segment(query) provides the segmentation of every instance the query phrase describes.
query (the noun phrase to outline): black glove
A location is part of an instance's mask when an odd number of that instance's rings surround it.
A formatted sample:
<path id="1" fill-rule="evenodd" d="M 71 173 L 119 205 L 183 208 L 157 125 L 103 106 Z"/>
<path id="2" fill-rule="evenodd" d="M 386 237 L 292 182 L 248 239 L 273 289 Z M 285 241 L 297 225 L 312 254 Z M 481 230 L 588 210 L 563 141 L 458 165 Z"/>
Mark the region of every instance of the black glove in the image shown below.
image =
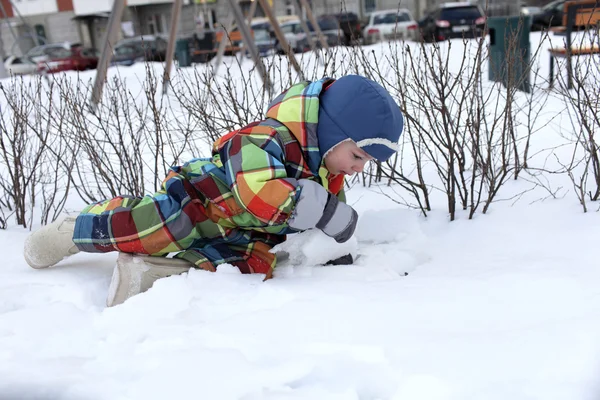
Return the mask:
<path id="1" fill-rule="evenodd" d="M 324 232 L 324 233 L 333 238 L 339 243 L 343 243 L 350 239 L 355 230 L 358 218 L 357 212 L 350 206 L 338 200 L 337 196 L 330 193 L 329 194 L 322 216 L 315 226 L 320 229 Z"/>
<path id="2" fill-rule="evenodd" d="M 325 265 L 349 265 L 353 264 L 353 258 L 351 254 L 347 254 L 336 259 L 328 261 Z"/>

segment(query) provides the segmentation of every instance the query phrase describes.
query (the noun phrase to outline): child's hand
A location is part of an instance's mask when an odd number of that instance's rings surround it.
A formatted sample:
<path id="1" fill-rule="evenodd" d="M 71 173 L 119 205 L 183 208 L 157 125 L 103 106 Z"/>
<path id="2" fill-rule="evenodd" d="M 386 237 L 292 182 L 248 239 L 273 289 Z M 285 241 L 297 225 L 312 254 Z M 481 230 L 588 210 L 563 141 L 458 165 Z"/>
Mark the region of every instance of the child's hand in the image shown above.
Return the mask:
<path id="1" fill-rule="evenodd" d="M 329 236 L 334 238 L 339 243 L 343 243 L 351 238 L 355 230 L 358 218 L 357 212 L 350 206 L 338 200 L 337 196 L 330 193 L 322 216 L 316 226 Z"/>

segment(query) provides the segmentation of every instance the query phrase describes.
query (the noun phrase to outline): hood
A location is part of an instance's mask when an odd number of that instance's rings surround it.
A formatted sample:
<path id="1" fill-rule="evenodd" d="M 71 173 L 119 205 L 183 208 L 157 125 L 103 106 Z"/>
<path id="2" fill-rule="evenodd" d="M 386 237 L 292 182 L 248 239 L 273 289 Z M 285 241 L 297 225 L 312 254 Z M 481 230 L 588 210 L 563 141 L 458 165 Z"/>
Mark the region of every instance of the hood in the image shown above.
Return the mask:
<path id="1" fill-rule="evenodd" d="M 285 125 L 298 141 L 302 149 L 304 157 L 310 170 L 317 176 L 321 164 L 322 158 L 319 148 L 319 141 L 317 135 L 317 127 L 319 122 L 320 96 L 326 86 L 331 84 L 335 80 L 329 78 L 325 78 L 314 82 L 304 82 L 294 85 L 274 99 L 269 106 L 266 117 L 274 119 Z"/>
<path id="2" fill-rule="evenodd" d="M 362 76 L 354 75 L 349 75 L 336 80 L 321 94 L 317 134 L 320 152 L 322 157 L 338 144 L 346 140 L 351 139 L 361 148 L 374 158 L 382 162 L 388 160 L 398 149 L 398 143 L 403 127 L 403 117 L 399 107 L 386 89 L 376 82 Z"/>

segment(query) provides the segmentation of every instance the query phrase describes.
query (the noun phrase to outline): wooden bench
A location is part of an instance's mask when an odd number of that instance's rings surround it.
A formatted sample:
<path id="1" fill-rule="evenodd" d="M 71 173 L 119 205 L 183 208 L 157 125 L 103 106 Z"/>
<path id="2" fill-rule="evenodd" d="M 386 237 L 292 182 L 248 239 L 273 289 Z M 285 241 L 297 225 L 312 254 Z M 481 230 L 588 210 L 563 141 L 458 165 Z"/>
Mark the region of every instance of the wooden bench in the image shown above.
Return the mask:
<path id="1" fill-rule="evenodd" d="M 600 49 L 597 45 L 591 46 L 573 46 L 571 35 L 575 29 L 583 29 L 598 28 L 600 23 L 600 0 L 586 0 L 582 1 L 566 1 L 564 7 L 563 26 L 551 29 L 555 35 L 564 35 L 566 38 L 566 47 L 554 48 L 549 49 L 550 57 L 550 70 L 549 85 L 552 89 L 554 81 L 555 58 L 565 58 L 568 77 L 567 81 L 568 89 L 573 87 L 572 57 L 587 55 L 600 54 Z"/>

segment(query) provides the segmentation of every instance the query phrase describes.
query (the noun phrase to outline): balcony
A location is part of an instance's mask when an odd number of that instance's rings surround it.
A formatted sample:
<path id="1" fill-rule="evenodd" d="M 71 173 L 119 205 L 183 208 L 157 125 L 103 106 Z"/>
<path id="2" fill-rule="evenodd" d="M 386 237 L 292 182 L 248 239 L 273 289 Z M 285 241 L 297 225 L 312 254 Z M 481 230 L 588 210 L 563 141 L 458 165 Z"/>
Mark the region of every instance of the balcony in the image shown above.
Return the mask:
<path id="1" fill-rule="evenodd" d="M 140 6 L 156 4 L 172 4 L 174 0 L 128 0 L 127 2 L 128 6 Z M 192 1 L 188 0 L 183 0 L 183 4 L 186 5 L 192 3 Z"/>
<path id="2" fill-rule="evenodd" d="M 59 11 L 56 0 L 27 0 L 29 1 L 16 2 L 12 2 L 12 6 L 15 10 L 14 14 L 17 15 L 28 16 L 44 14 L 50 14 L 55 13 Z"/>
<path id="3" fill-rule="evenodd" d="M 79 16 L 110 12 L 112 10 L 113 0 L 73 0 L 73 3 L 75 14 Z M 127 0 L 127 6 L 140 6 L 156 4 L 172 4 L 174 0 Z M 183 5 L 191 4 L 192 0 L 183 0 Z M 47 1 L 45 0 L 29 0 L 30 2 L 41 1 Z M 56 0 L 51 0 L 52 2 L 56 3 Z"/>
<path id="4" fill-rule="evenodd" d="M 110 12 L 113 4 L 113 0 L 96 0 L 92 1 L 88 0 L 73 0 L 73 4 L 75 15 L 80 16 L 102 13 Z"/>

